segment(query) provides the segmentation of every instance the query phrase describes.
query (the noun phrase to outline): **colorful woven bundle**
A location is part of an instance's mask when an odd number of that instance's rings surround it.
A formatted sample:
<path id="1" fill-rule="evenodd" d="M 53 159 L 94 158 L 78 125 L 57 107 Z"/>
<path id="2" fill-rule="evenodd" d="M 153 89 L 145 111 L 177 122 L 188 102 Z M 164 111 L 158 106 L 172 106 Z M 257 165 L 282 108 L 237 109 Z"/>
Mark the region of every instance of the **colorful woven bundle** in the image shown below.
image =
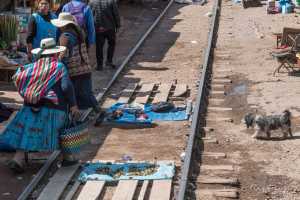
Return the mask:
<path id="1" fill-rule="evenodd" d="M 61 133 L 60 138 L 60 142 L 62 151 L 68 153 L 75 153 L 79 152 L 82 146 L 88 143 L 90 138 L 89 137 L 87 123 L 82 123 L 84 124 L 76 125 L 74 126 L 66 129 Z"/>
<path id="2" fill-rule="evenodd" d="M 16 73 L 13 77 L 14 82 L 20 94 L 24 99 L 26 103 L 36 104 L 42 98 L 49 98 L 52 102 L 57 103 L 57 98 L 55 93 L 50 90 L 55 83 L 59 81 L 62 77 L 67 75 L 67 71 L 65 67 L 62 63 L 58 62 L 57 58 L 51 57 L 53 58 L 42 58 L 33 63 L 20 67 Z"/>

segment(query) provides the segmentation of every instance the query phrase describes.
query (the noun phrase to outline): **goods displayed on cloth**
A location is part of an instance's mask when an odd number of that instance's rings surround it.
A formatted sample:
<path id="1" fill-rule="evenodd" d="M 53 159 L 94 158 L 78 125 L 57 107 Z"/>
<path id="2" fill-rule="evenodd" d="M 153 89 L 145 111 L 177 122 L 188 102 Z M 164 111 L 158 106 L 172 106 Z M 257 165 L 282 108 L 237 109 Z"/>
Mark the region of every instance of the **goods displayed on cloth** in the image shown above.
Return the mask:
<path id="1" fill-rule="evenodd" d="M 110 107 L 106 112 L 104 119 L 104 121 L 109 122 L 121 123 L 130 124 L 150 124 L 154 121 L 180 121 L 188 119 L 188 115 L 186 112 L 186 106 L 182 107 L 175 107 L 172 103 L 164 102 L 160 102 L 155 104 L 144 104 L 146 105 L 136 103 L 132 104 L 121 103 L 117 103 Z"/>
<path id="2" fill-rule="evenodd" d="M 175 171 L 175 166 L 173 162 L 163 161 L 159 161 L 155 163 L 143 162 L 114 163 L 108 162 L 102 162 L 98 162 L 85 164 L 82 171 L 79 176 L 79 182 L 93 181 L 91 180 L 98 181 L 106 181 L 129 180 L 153 180 L 168 179 L 172 179 L 174 175 Z"/>
<path id="3" fill-rule="evenodd" d="M 65 127 L 60 133 L 60 143 L 62 151 L 66 153 L 78 153 L 83 146 L 88 143 L 89 143 L 89 136 L 88 129 L 89 121 L 83 122 L 77 122 L 75 121 L 71 118 L 70 117 Z"/>

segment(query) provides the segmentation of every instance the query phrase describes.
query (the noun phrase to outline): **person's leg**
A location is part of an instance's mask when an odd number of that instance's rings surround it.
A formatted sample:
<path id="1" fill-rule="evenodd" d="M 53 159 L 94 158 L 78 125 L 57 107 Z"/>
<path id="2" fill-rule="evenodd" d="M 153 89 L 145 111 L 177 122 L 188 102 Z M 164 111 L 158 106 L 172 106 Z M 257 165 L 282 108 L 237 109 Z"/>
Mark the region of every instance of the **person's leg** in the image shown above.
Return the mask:
<path id="1" fill-rule="evenodd" d="M 97 112 L 98 106 L 99 108 L 98 103 L 93 93 L 92 89 L 92 85 L 91 74 L 87 74 L 85 75 L 81 75 L 72 79 L 73 84 L 76 95 L 76 99 L 79 109 L 87 109 L 93 107 Z"/>
<path id="2" fill-rule="evenodd" d="M 107 30 L 106 37 L 108 41 L 108 45 L 107 56 L 106 65 L 111 66 L 109 67 L 115 68 L 115 65 L 113 63 L 113 58 L 115 49 L 116 39 L 116 34 L 114 30 L 109 30 L 108 32 Z"/>
<path id="3" fill-rule="evenodd" d="M 103 68 L 103 49 L 105 41 L 105 37 L 103 33 L 97 33 L 96 36 L 96 50 L 97 66 L 97 70 L 102 70 Z"/>

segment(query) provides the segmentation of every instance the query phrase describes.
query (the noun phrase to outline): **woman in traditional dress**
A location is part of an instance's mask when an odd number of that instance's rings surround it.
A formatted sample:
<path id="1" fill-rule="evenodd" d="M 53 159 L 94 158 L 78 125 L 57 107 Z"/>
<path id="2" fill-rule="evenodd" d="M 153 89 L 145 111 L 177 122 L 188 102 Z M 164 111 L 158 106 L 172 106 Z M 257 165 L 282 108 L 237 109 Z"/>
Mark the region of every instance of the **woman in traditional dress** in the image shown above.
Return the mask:
<path id="1" fill-rule="evenodd" d="M 3 141 L 16 150 L 15 156 L 7 165 L 16 172 L 24 172 L 23 161 L 24 152 L 30 151 L 39 152 L 50 152 L 59 149 L 59 134 L 66 122 L 69 109 L 74 117 L 78 117 L 79 113 L 77 106 L 73 87 L 68 75 L 65 65 L 58 61 L 58 54 L 64 51 L 66 47 L 56 46 L 56 41 L 52 38 L 48 38 L 41 41 L 41 47 L 33 50 L 31 52 L 39 58 L 36 62 L 20 67 L 13 78 L 19 94 L 24 98 L 24 105 L 13 119 L 7 126 L 4 131 L 0 136 Z M 73 159 L 71 155 L 64 154 L 63 165 L 69 165 L 78 162 Z"/>
<path id="2" fill-rule="evenodd" d="M 29 21 L 28 29 L 27 42 L 27 46 L 28 58 L 31 62 L 32 58 L 31 50 L 35 48 L 39 48 L 41 40 L 47 38 L 54 38 L 56 41 L 57 33 L 57 28 L 51 24 L 50 20 L 57 18 L 55 14 L 50 11 L 50 0 L 38 0 L 37 3 L 38 7 L 37 8 L 37 12 L 33 13 Z"/>
<path id="3" fill-rule="evenodd" d="M 96 99 L 93 93 L 92 89 L 91 68 L 89 62 L 88 55 L 83 33 L 80 29 L 76 22 L 74 17 L 69 13 L 64 12 L 59 15 L 58 19 L 51 20 L 51 22 L 54 26 L 58 27 L 61 34 L 59 40 L 59 45 L 66 47 L 66 51 L 62 52 L 59 57 L 66 65 L 74 87 L 77 101 L 79 109 L 86 110 L 84 109 L 93 108 L 97 112 L 99 111 L 99 107 Z"/>

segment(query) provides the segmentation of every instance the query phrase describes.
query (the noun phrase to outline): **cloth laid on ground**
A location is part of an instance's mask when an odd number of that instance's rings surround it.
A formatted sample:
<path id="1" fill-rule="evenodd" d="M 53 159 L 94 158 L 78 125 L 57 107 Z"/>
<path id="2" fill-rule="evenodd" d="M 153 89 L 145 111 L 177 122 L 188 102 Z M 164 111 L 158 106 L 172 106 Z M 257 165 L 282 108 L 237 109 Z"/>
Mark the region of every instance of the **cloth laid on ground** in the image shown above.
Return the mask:
<path id="1" fill-rule="evenodd" d="M 140 162 L 118 163 L 102 162 L 88 163 L 84 166 L 82 171 L 79 176 L 79 181 L 84 182 L 93 180 L 96 181 L 106 181 L 129 180 L 153 180 L 168 179 L 172 179 L 174 175 L 175 171 L 175 166 L 173 162 L 167 161 L 159 161 L 154 164 L 146 162 Z"/>
<path id="2" fill-rule="evenodd" d="M 164 112 L 157 112 L 153 111 L 153 108 L 157 108 L 157 106 L 156 105 L 148 104 L 143 105 L 141 104 L 132 104 L 116 103 L 108 109 L 106 113 L 107 113 L 105 118 L 104 121 L 109 122 L 121 123 L 136 124 L 150 124 L 154 121 L 179 121 L 186 120 L 188 119 L 188 115 L 186 112 L 186 107 L 181 107 L 169 106 L 168 110 L 165 109 Z"/>

